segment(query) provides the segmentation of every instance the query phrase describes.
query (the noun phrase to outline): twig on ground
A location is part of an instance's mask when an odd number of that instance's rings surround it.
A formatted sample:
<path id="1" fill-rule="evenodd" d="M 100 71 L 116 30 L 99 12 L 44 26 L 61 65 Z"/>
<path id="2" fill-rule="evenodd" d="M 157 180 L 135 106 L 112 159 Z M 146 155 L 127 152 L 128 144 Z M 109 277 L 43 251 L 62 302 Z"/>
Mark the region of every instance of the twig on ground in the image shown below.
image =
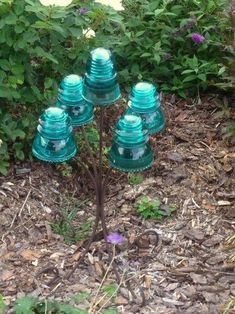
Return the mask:
<path id="1" fill-rule="evenodd" d="M 29 197 L 31 192 L 31 188 L 30 188 L 24 201 L 18 213 L 15 214 L 12 221 L 10 225 L 10 230 L 14 224 L 15 220 L 16 220 L 17 216 L 21 218 L 21 215 L 24 209 Z"/>

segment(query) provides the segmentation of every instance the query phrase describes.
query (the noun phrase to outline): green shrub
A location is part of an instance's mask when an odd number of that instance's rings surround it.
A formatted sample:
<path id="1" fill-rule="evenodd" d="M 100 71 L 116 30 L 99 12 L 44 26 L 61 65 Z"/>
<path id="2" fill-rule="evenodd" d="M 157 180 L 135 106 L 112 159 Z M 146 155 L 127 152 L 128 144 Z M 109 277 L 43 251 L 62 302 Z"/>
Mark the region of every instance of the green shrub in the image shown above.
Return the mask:
<path id="1" fill-rule="evenodd" d="M 6 174 L 10 157 L 14 154 L 16 158 L 22 160 L 32 137 L 32 128 L 28 127 L 36 123 L 39 114 L 43 108 L 54 103 L 58 88 L 57 84 L 64 75 L 71 73 L 81 74 L 84 70 L 84 65 L 89 51 L 94 47 L 104 42 L 104 28 L 109 34 L 115 22 L 116 28 L 121 19 L 115 11 L 99 4 L 91 3 L 86 5 L 88 12 L 84 14 L 80 12 L 79 1 L 75 0 L 73 4 L 67 7 L 42 6 L 38 0 L 0 0 L 0 108 L 0 137 L 1 141 L 0 152 L 0 174 Z M 87 38 L 83 31 L 90 28 L 95 31 L 96 37 Z"/>
<path id="2" fill-rule="evenodd" d="M 118 44 L 114 48 L 121 71 L 120 70 L 121 80 L 132 84 L 132 83 L 142 79 L 147 80 L 156 81 L 161 84 L 161 90 L 165 92 L 173 92 L 183 97 L 197 94 L 201 90 L 206 90 L 220 81 L 222 77 L 226 75 L 227 68 L 224 66 L 225 58 L 232 54 L 229 50 L 232 40 L 232 32 L 231 25 L 228 15 L 228 2 L 225 0 L 211 0 L 207 1 L 185 0 L 176 1 L 172 0 L 124 0 L 123 2 L 125 9 L 123 13 L 125 29 L 120 35 Z M 192 40 L 192 34 L 198 33 L 205 37 L 204 42 L 196 43 Z"/>

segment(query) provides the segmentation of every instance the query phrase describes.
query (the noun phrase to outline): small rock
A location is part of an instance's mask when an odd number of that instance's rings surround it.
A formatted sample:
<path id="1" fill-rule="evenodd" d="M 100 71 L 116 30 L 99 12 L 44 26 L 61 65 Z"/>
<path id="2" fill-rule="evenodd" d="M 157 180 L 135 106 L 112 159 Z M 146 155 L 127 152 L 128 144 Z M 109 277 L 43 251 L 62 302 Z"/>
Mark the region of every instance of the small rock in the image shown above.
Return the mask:
<path id="1" fill-rule="evenodd" d="M 164 290 L 167 291 L 172 291 L 179 287 L 179 283 L 175 282 L 177 283 L 172 283 L 167 286 Z"/>
<path id="2" fill-rule="evenodd" d="M 116 205 L 118 208 L 122 206 L 125 202 L 125 201 L 126 200 L 122 199 L 116 203 Z"/>
<path id="3" fill-rule="evenodd" d="M 206 262 L 211 265 L 215 265 L 220 263 L 226 260 L 227 259 L 227 255 L 223 253 L 218 253 L 218 254 L 209 258 Z"/>
<path id="4" fill-rule="evenodd" d="M 217 295 L 213 293 L 210 293 L 205 291 L 203 292 L 202 293 L 203 297 L 205 298 L 206 302 L 210 303 L 214 303 L 215 304 L 219 302 L 219 299 L 218 295 Z"/>
<path id="5" fill-rule="evenodd" d="M 196 294 L 197 292 L 195 287 L 191 285 L 189 286 L 187 286 L 187 288 L 185 288 L 182 290 L 179 291 L 187 297 L 190 298 Z"/>
<path id="6" fill-rule="evenodd" d="M 230 206 L 231 204 L 231 202 L 229 201 L 224 200 L 220 200 L 219 202 L 218 200 L 218 206 Z"/>
<path id="7" fill-rule="evenodd" d="M 120 289 L 120 293 L 126 298 L 128 299 L 129 297 L 129 290 L 127 288 L 121 287 Z"/>
<path id="8" fill-rule="evenodd" d="M 130 206 L 126 204 L 124 204 L 121 209 L 121 211 L 125 214 L 127 214 L 131 212 L 132 210 L 133 212 L 133 208 Z"/>
<path id="9" fill-rule="evenodd" d="M 180 306 L 184 305 L 184 302 L 179 301 L 172 299 L 166 298 L 162 298 L 162 299 L 165 303 L 169 303 L 175 305 Z"/>
<path id="10" fill-rule="evenodd" d="M 170 152 L 167 154 L 167 158 L 172 161 L 181 162 L 183 162 L 183 158 L 182 157 L 179 153 L 175 152 Z"/>
<path id="11" fill-rule="evenodd" d="M 203 240 L 205 235 L 204 236 L 204 232 L 203 232 L 199 229 L 191 228 L 193 229 L 186 230 L 184 233 L 184 235 L 190 239 L 198 241 L 202 241 Z"/>
<path id="12" fill-rule="evenodd" d="M 174 228 L 176 231 L 180 230 L 186 226 L 187 222 L 181 222 L 177 223 L 174 227 Z"/>
<path id="13" fill-rule="evenodd" d="M 188 311 L 184 312 L 187 314 L 198 313 L 203 314 L 214 313 L 216 312 L 209 312 L 209 309 L 206 304 L 197 304 L 193 306 L 186 310 Z"/>
<path id="14" fill-rule="evenodd" d="M 20 175 L 29 173 L 30 171 L 31 173 L 31 169 L 29 168 L 16 168 L 16 175 Z"/>
<path id="15" fill-rule="evenodd" d="M 180 166 L 180 167 L 175 168 L 172 173 L 171 176 L 176 184 L 177 183 L 178 183 L 187 178 L 187 176 L 186 169 L 184 167 Z"/>
<path id="16" fill-rule="evenodd" d="M 127 305 L 129 302 L 127 299 L 122 296 L 117 296 L 115 300 L 115 303 L 118 305 Z"/>
<path id="17" fill-rule="evenodd" d="M 216 235 L 214 236 L 213 236 L 210 238 L 204 241 L 202 244 L 203 245 L 207 247 L 211 247 L 215 245 L 220 243 L 223 239 L 224 238 L 220 235 Z"/>
<path id="18" fill-rule="evenodd" d="M 205 276 L 199 274 L 191 273 L 190 272 L 190 276 L 194 283 L 199 284 L 207 284 L 207 280 Z"/>
<path id="19" fill-rule="evenodd" d="M 230 287 L 231 294 L 234 296 L 235 296 L 235 283 L 233 283 Z"/>
<path id="20" fill-rule="evenodd" d="M 229 284 L 234 283 L 235 283 L 235 276 L 233 276 L 229 275 L 231 276 L 226 276 L 220 277 L 218 281 L 221 286 L 222 284 L 225 288 L 229 288 Z"/>

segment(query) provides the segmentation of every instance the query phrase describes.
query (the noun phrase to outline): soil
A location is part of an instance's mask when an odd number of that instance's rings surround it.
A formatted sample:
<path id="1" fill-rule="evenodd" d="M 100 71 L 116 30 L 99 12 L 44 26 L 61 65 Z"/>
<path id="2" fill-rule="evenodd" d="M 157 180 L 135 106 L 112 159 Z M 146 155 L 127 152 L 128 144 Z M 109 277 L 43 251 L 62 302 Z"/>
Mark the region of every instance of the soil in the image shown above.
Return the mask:
<path id="1" fill-rule="evenodd" d="M 235 296 L 235 264 L 233 259 L 235 243 L 227 239 L 235 234 L 235 152 L 234 145 L 224 131 L 229 119 L 235 119 L 234 110 L 223 105 L 225 99 L 219 100 L 215 97 L 205 98 L 201 104 L 194 104 L 182 100 L 178 102 L 173 97 L 162 100 L 167 122 L 167 126 L 163 133 L 150 139 L 156 155 L 153 167 L 144 173 L 144 181 L 137 185 L 129 185 L 127 175 L 113 171 L 109 178 L 106 207 L 107 222 L 110 232 L 120 232 L 125 238 L 125 242 L 117 248 L 117 263 L 123 282 L 116 296 L 108 300 L 100 286 L 108 265 L 104 241 L 97 238 L 86 257 L 70 279 L 50 286 L 50 281 L 56 276 L 62 278 L 75 264 L 81 253 L 84 240 L 80 239 L 75 243 L 66 243 L 63 237 L 54 232 L 53 223 L 60 221 L 63 209 L 69 211 L 78 210 L 72 224 L 82 226 L 93 218 L 94 210 L 94 192 L 83 172 L 79 168 L 70 176 L 63 177 L 61 168 L 35 161 L 27 164 L 15 164 L 10 176 L 0 178 L 0 291 L 9 307 L 8 313 L 12 313 L 12 306 L 17 298 L 27 295 L 75 304 L 84 309 L 89 309 L 92 303 L 99 301 L 92 313 L 103 313 L 105 308 L 114 308 L 119 313 L 131 314 L 140 313 L 170 314 L 177 313 L 235 313 L 234 304 L 227 305 Z M 161 210 L 168 211 L 173 203 L 176 209 L 169 217 L 159 220 L 145 220 L 137 213 L 136 204 L 144 195 L 153 200 L 159 199 L 161 203 Z M 77 303 L 74 296 L 81 292 L 90 292 L 90 298 Z M 142 243 L 135 246 L 138 235 L 149 229 L 153 234 L 142 238 Z M 104 285 L 116 282 L 114 274 L 110 271 Z M 160 240 L 155 247 L 154 232 L 159 234 Z M 136 297 L 128 290 L 127 280 Z M 116 119 L 112 114 L 106 123 Z M 143 293 L 145 304 L 141 304 L 143 300 Z"/>

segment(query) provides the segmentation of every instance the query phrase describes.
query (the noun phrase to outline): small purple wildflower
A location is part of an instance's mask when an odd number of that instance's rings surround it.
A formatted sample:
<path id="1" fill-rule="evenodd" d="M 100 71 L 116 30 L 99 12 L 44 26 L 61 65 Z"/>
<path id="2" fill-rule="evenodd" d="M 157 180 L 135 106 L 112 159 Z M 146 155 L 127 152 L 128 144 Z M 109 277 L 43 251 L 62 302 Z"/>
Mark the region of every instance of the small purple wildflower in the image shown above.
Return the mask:
<path id="1" fill-rule="evenodd" d="M 107 236 L 107 240 L 109 243 L 116 244 L 120 244 L 124 241 L 124 237 L 120 234 L 116 232 L 114 233 L 112 233 Z"/>
<path id="2" fill-rule="evenodd" d="M 220 31 L 219 27 L 214 27 L 210 29 L 210 31 L 215 33 L 219 33 Z"/>
<path id="3" fill-rule="evenodd" d="M 89 9 L 84 7 L 79 9 L 79 13 L 82 15 L 87 14 L 85 13 L 89 12 Z"/>
<path id="4" fill-rule="evenodd" d="M 194 42 L 198 44 L 202 43 L 205 39 L 205 37 L 197 33 L 193 33 L 195 34 L 192 34 L 191 38 Z"/>
<path id="5" fill-rule="evenodd" d="M 176 30 L 172 32 L 172 36 L 175 37 L 180 37 L 178 36 L 182 35 L 182 29 L 178 28 L 180 29 L 176 29 Z"/>
<path id="6" fill-rule="evenodd" d="M 173 56 L 169 53 L 165 53 L 162 58 L 162 62 L 164 62 L 171 59 L 172 57 Z"/>
<path id="7" fill-rule="evenodd" d="M 196 23 L 197 22 L 195 17 L 192 18 L 192 19 L 187 22 L 184 26 L 185 29 L 190 29 L 194 27 L 195 27 Z"/>

